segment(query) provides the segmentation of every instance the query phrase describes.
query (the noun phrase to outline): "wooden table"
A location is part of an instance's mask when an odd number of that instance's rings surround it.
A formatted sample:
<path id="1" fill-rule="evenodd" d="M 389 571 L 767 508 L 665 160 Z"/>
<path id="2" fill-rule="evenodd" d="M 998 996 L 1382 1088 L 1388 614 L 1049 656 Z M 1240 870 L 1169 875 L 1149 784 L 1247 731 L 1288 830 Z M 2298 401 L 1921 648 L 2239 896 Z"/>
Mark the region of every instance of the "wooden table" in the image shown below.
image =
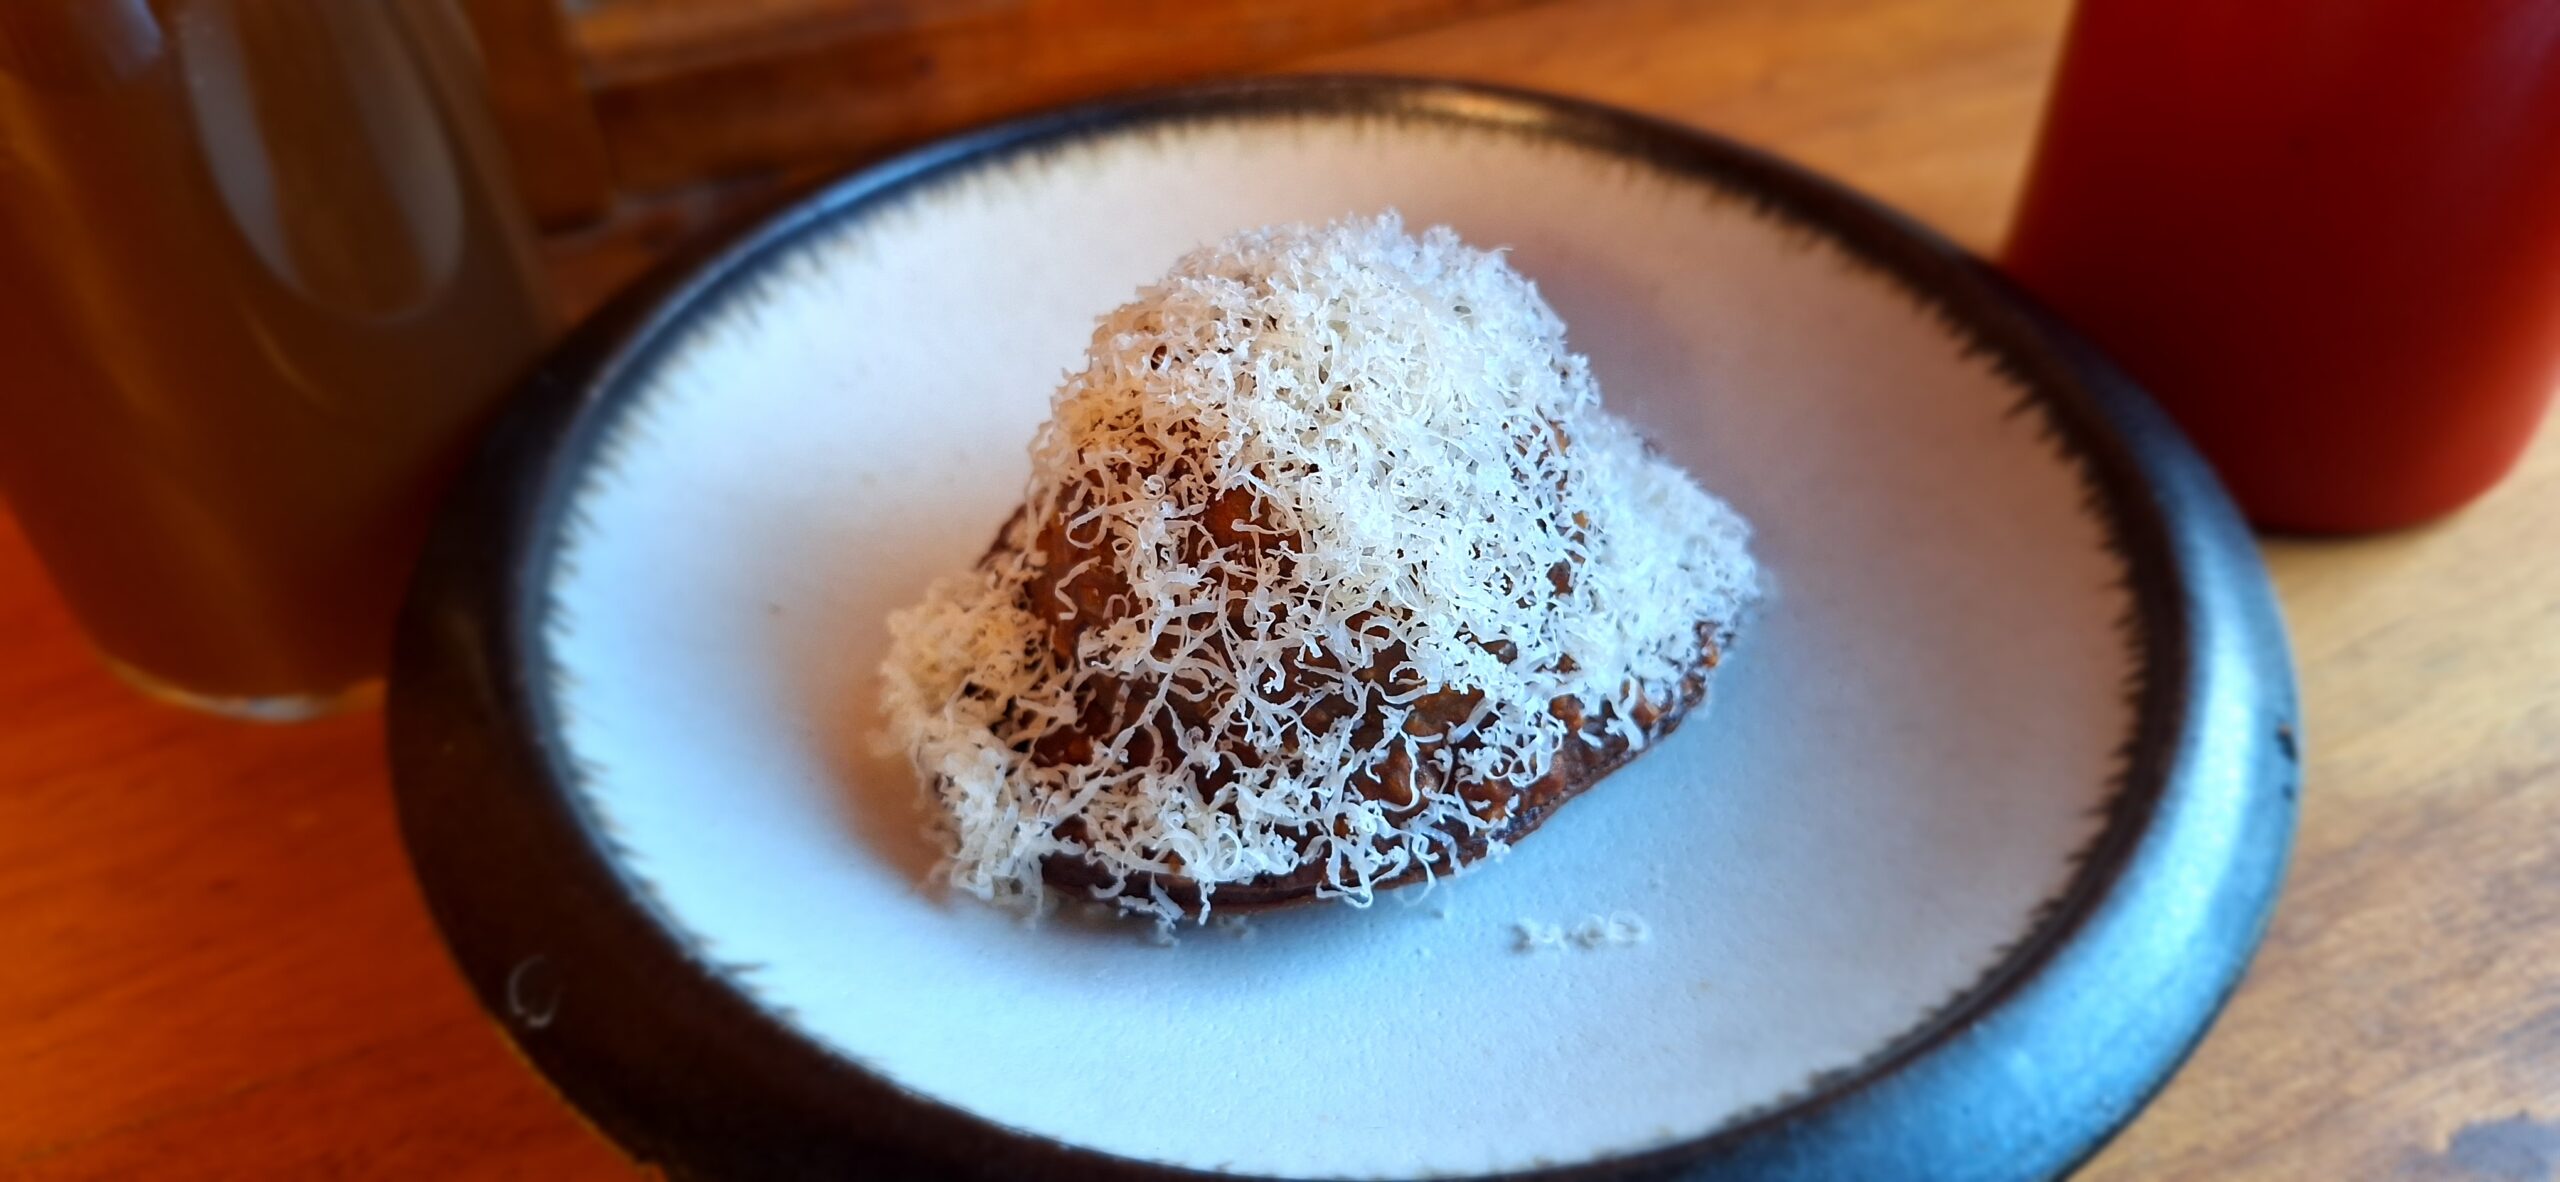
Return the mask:
<path id="1" fill-rule="evenodd" d="M 614 1178 L 632 1170 L 514 1059 L 447 965 L 398 851 L 374 714 L 283 730 L 231 725 L 151 705 L 127 693 L 93 662 L 6 517 L 0 517 L 0 965 L 0 1178 Z M 2247 985 L 2190 1067 L 2086 1176 L 2099 1179 L 2551 1179 L 2560 1168 L 2560 432 L 2547 432 L 2521 473 L 2484 503 L 2444 526 L 2373 541 L 2270 543 L 2267 554 L 2292 621 L 2306 696 L 2310 759 L 2297 860 L 2271 939 Z M 1535 9 L 1308 63 L 1500 80 L 1601 99 L 1735 133 L 1847 179 L 1983 248 L 2004 225 L 2064 15 L 2058 0 L 1620 0 Z M 645 236 L 603 234 L 564 251 L 563 274 L 597 288 L 653 249 Z"/>

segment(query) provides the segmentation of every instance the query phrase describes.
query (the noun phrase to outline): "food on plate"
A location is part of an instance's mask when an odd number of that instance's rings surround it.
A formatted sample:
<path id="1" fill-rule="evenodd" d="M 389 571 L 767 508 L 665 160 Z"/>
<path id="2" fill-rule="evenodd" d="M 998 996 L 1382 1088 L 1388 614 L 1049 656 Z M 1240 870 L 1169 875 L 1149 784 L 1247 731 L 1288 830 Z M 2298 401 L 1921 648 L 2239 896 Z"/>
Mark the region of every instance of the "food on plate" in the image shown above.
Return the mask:
<path id="1" fill-rule="evenodd" d="M 1085 368 L 1067 379 L 1031 447 L 1033 471 L 1023 500 L 974 569 L 944 578 L 893 620 L 883 682 L 888 733 L 938 801 L 951 883 L 980 897 L 1044 909 L 1065 893 L 1165 920 L 1335 897 L 1365 904 L 1380 890 L 1446 875 L 1503 850 L 1698 709 L 1759 583 L 1743 519 L 1604 410 L 1586 358 L 1567 351 L 1562 320 L 1502 255 L 1469 247 L 1444 226 L 1413 237 L 1394 215 L 1250 230 L 1191 254 L 1096 328 Z"/>

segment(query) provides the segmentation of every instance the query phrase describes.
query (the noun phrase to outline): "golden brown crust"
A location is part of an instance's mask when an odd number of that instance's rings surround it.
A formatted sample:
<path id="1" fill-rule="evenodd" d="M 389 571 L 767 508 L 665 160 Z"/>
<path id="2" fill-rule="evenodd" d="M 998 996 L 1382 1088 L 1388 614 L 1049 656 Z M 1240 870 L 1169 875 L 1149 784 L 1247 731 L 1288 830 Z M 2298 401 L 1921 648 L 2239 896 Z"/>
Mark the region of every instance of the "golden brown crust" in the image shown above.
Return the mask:
<path id="1" fill-rule="evenodd" d="M 1374 889 L 1391 889 L 1421 881 L 1427 875 L 1444 875 L 1484 857 L 1492 841 L 1515 842 L 1544 823 L 1558 808 L 1640 754 L 1624 737 L 1604 730 L 1590 743 L 1569 739 L 1558 752 L 1546 775 L 1522 788 L 1516 785 L 1460 785 L 1461 793 L 1471 799 L 1509 797 L 1514 801 L 1508 821 L 1497 828 L 1457 842 L 1456 868 L 1440 859 L 1374 884 Z M 1216 885 L 1213 897 L 1215 909 L 1246 914 L 1314 902 L 1324 878 L 1323 865 L 1309 861 L 1290 873 Z M 1710 639 L 1696 668 L 1685 678 L 1679 700 L 1635 713 L 1648 747 L 1670 734 L 1705 699 L 1707 675 L 1719 660 L 1719 651 Z M 1042 862 L 1043 878 L 1053 887 L 1080 892 L 1108 886 L 1110 878 L 1077 856 L 1053 855 Z M 1125 893 L 1140 898 L 1150 897 L 1149 886 L 1158 887 L 1186 914 L 1198 914 L 1201 900 L 1198 884 L 1178 876 L 1143 876 L 1126 884 Z M 1560 700 L 1553 710 L 1570 723 L 1578 721 L 1579 709 L 1571 699 Z M 1615 712 L 1604 705 L 1602 722 Z"/>
<path id="2" fill-rule="evenodd" d="M 1543 776 L 1529 783 L 1456 781 L 1454 756 L 1466 743 L 1449 743 L 1443 736 L 1474 713 L 1482 695 L 1471 691 L 1441 689 L 1416 698 L 1402 727 L 1414 743 L 1396 750 L 1379 770 L 1354 778 L 1353 788 L 1369 799 L 1420 808 L 1412 780 L 1436 767 L 1453 781 L 1444 785 L 1496 824 L 1475 833 L 1446 832 L 1455 857 L 1444 846 L 1429 862 L 1374 884 L 1375 889 L 1393 888 L 1452 871 L 1482 858 L 1497 840 L 1508 845 L 1535 829 L 1559 807 L 1640 753 L 1611 727 L 1616 707 L 1603 703 L 1596 718 L 1584 718 L 1585 703 L 1560 697 L 1549 708 L 1573 730 Z M 1127 587 L 1109 562 L 1087 561 L 1095 556 L 1052 520 L 1027 540 L 1038 561 L 1023 591 L 1026 608 L 1049 625 L 1051 649 L 1060 660 L 1074 660 L 1080 633 L 1125 611 Z M 1026 752 L 1045 766 L 1086 763 L 1100 737 L 1128 731 L 1154 688 L 1096 679 L 1087 693 L 1077 725 L 1047 733 Z M 1325 867 L 1312 859 L 1289 873 L 1215 885 L 1214 908 L 1239 912 L 1267 910 L 1315 900 L 1325 878 Z M 1701 622 L 1699 658 L 1684 677 L 1675 701 L 1639 702 L 1632 718 L 1649 745 L 1670 734 L 1705 698 L 1707 677 L 1720 658 L 1712 624 Z M 1211 541 L 1224 546 L 1271 544 L 1275 538 L 1257 527 L 1257 504 L 1223 499 L 1208 514 Z M 1113 886 L 1110 875 L 1075 855 L 1057 854 L 1042 860 L 1042 878 L 1053 887 L 1085 894 Z M 1148 900 L 1158 889 L 1185 913 L 1199 913 L 1199 885 L 1181 875 L 1141 875 L 1111 893 Z M 1423 687 L 1394 682 L 1406 661 L 1398 644 L 1352 676 L 1400 693 Z M 1319 699 L 1308 711 L 1311 728 L 1321 730 L 1349 713 L 1350 702 L 1337 696 Z M 1168 705 L 1187 727 L 1205 727 L 1211 704 L 1174 695 Z M 1385 735 L 1383 718 L 1356 722 L 1355 743 L 1373 749 Z M 1150 728 L 1135 728 L 1128 758 L 1142 762 L 1155 757 Z M 1020 510 L 985 556 L 990 563 L 1008 556 Z M 1221 753 L 1231 763 L 1251 765 L 1262 753 L 1240 746 Z M 1288 679 L 1294 689 L 1326 679 L 1292 667 Z M 1077 840 L 1081 823 L 1072 817 L 1060 825 L 1059 835 Z M 1563 592 L 1573 576 L 1561 567 L 1551 576 Z M 1338 684 L 1340 670 L 1328 667 L 1329 680 Z"/>

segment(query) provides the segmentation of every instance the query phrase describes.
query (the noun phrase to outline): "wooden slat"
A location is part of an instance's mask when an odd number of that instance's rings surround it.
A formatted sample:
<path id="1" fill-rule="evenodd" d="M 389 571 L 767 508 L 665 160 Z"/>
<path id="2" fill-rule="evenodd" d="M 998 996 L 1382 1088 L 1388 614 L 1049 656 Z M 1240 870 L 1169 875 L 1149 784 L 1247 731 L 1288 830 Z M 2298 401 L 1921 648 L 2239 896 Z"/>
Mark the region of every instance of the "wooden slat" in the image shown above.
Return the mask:
<path id="1" fill-rule="evenodd" d="M 684 51 L 722 64 L 663 74 L 664 61 L 608 36 L 639 10 L 608 3 L 581 20 L 582 42 L 601 76 L 638 76 L 598 91 L 597 113 L 625 188 L 649 190 L 762 168 L 858 156 L 1003 115 L 1083 96 L 1253 69 L 1279 60 L 1529 5 L 1539 0 L 1093 0 L 849 4 L 799 0 L 776 11 L 816 22 L 799 47 L 743 56 L 704 42 Z M 634 59 L 618 61 L 600 55 L 618 45 Z"/>
<path id="2" fill-rule="evenodd" d="M 582 319 L 615 293 L 688 243 L 768 209 L 792 192 L 822 178 L 812 174 L 787 172 L 701 185 L 621 200 L 608 220 L 576 231 L 549 235 L 541 246 L 551 279 L 551 289 L 567 321 Z"/>
<path id="3" fill-rule="evenodd" d="M 520 194 L 537 220 L 547 227 L 572 226 L 595 219 L 611 205 L 615 189 L 610 160 L 597 126 L 587 85 L 557 0 L 461 0 L 461 7 L 472 24 L 488 68 L 492 102 Z"/>
<path id="4" fill-rule="evenodd" d="M 1023 11 L 1025 0 L 596 0 L 576 11 L 575 36 L 593 84 L 606 87 L 626 86 L 722 66 L 797 54 L 855 37 L 906 31 Z"/>
<path id="5" fill-rule="evenodd" d="M 2022 179 L 2067 12 L 2066 0 L 1623 0 L 1605 4 L 1562 4 L 1288 62 L 1287 70 L 1375 72 L 1487 80 L 1590 99 L 1700 127 L 1770 149 L 1868 190 L 1983 253 L 1994 250 Z"/>

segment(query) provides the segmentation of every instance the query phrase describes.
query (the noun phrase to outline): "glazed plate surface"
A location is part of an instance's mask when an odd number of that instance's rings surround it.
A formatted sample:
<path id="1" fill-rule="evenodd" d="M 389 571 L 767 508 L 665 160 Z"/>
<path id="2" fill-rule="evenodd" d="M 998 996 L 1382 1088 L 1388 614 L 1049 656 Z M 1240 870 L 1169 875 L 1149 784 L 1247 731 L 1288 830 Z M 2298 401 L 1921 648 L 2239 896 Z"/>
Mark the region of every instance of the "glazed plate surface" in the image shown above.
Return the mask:
<path id="1" fill-rule="evenodd" d="M 2261 575 L 2218 492 L 2136 392 L 1953 249 L 1817 179 L 1694 134 L 1528 96 L 1376 79 L 1242 85 L 1102 107 L 988 133 L 849 179 L 588 329 L 536 385 L 457 498 L 412 610 L 394 709 L 404 806 L 425 882 L 466 969 L 538 1064 L 627 1145 L 698 1174 L 790 1173 L 826 1162 L 1125 1175 L 1184 1169 L 1288 1178 L 1461 1176 L 1646 1165 L 1775 1177 L 1902 1162 L 1926 1177 L 2039 1177 L 2069 1166 L 2130 1115 L 2197 1036 L 2255 946 L 2291 825 L 2290 678 Z M 1192 248 L 1243 227 L 1387 210 L 1507 252 L 1559 310 L 1613 408 L 1751 520 L 1770 589 L 1699 719 L 1565 809 L 1506 858 L 1439 886 L 1148 939 L 1144 924 L 1020 919 L 934 888 L 917 786 L 901 758 L 874 750 L 885 615 L 981 553 L 1024 489 L 1027 442 L 1097 319 Z M 1612 921 L 1642 941 L 1524 947 L 1523 933 Z M 513 791 L 488 847 L 457 854 L 470 801 Z M 1948 1134 L 1908 1126 L 1982 1105 L 1972 1172 Z M 763 1153 L 715 1140 L 746 1127 L 774 1140 Z M 632 1080 L 681 1061 L 701 1080 Z"/>

